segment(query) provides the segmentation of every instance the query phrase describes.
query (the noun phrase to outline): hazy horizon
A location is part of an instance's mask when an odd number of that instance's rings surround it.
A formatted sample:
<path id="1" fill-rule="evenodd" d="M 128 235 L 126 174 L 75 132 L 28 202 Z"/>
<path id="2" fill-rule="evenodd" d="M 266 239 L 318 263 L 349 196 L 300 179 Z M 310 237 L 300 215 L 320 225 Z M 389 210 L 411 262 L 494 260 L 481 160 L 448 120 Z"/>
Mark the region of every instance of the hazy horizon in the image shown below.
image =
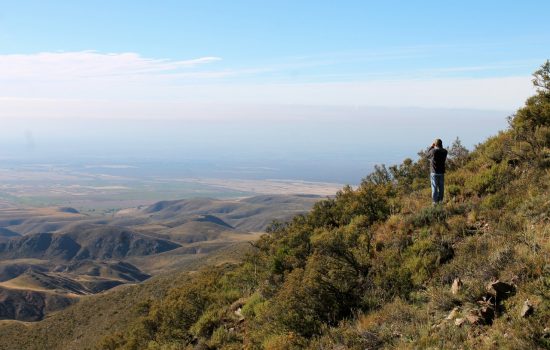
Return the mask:
<path id="1" fill-rule="evenodd" d="M 45 163 L 91 166 L 110 165 L 110 171 L 131 173 L 137 176 L 170 175 L 240 179 L 291 179 L 356 184 L 372 170 L 374 164 L 396 164 L 407 158 L 416 158 L 416 153 L 427 146 L 436 137 L 443 138 L 445 145 L 450 145 L 457 136 L 468 149 L 506 127 L 506 117 L 512 112 L 494 111 L 406 108 L 330 108 L 289 106 L 285 111 L 298 110 L 303 114 L 299 117 L 283 114 L 281 118 L 235 118 L 231 120 L 175 120 L 81 119 L 20 120 L 7 122 L 0 132 L 0 158 L 4 164 Z M 116 165 L 130 165 L 130 167 L 116 167 Z"/>

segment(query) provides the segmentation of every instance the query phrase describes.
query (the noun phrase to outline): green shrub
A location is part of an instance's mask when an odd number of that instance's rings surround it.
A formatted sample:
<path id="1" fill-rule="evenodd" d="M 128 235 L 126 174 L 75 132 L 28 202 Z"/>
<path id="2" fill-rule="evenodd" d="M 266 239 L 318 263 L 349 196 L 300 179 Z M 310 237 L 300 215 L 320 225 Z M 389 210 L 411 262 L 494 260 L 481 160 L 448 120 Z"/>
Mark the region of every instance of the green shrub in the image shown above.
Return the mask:
<path id="1" fill-rule="evenodd" d="M 449 196 L 454 197 L 456 197 L 462 194 L 462 187 L 458 185 L 453 184 L 449 184 L 451 185 L 446 186 L 446 190 Z"/>
<path id="2" fill-rule="evenodd" d="M 191 326 L 189 330 L 195 337 L 200 338 L 209 338 L 214 330 L 220 325 L 220 321 L 223 311 L 217 305 L 213 305 L 204 312 L 196 322 Z"/>
<path id="3" fill-rule="evenodd" d="M 214 330 L 210 339 L 208 343 L 209 348 L 218 349 L 233 349 L 237 350 L 242 348 L 242 338 L 238 337 L 234 329 L 232 330 L 227 330 L 224 326 L 220 326 Z"/>
<path id="4" fill-rule="evenodd" d="M 420 330 L 427 326 L 430 327 L 427 313 L 415 306 L 410 304 L 400 298 L 396 298 L 382 306 L 379 310 L 363 315 L 359 315 L 356 326 L 359 333 L 366 335 L 366 339 L 372 340 L 374 349 L 383 348 L 393 348 L 400 349 L 407 348 L 398 342 L 402 339 L 405 344 L 419 336 Z"/>
<path id="5" fill-rule="evenodd" d="M 531 197 L 524 201 L 519 210 L 520 215 L 532 222 L 542 222 L 550 220 L 550 195 L 547 193 L 542 193 Z"/>
<path id="6" fill-rule="evenodd" d="M 503 207 L 506 203 L 506 196 L 501 193 L 496 193 L 494 194 L 490 194 L 485 197 L 482 202 L 481 205 L 482 208 L 488 210 L 495 209 L 499 209 Z"/>
<path id="7" fill-rule="evenodd" d="M 274 335 L 271 336 L 264 341 L 262 348 L 266 350 L 295 350 L 304 349 L 307 344 L 307 340 L 304 338 L 294 333 L 290 332 L 289 333 Z"/>
<path id="8" fill-rule="evenodd" d="M 486 158 L 492 162 L 499 164 L 503 162 L 507 157 L 510 153 L 510 146 L 512 142 L 510 132 L 500 132 L 497 136 L 491 137 L 477 150 L 482 155 L 482 159 Z M 471 169 L 475 171 L 477 169 Z"/>
<path id="9" fill-rule="evenodd" d="M 415 227 L 419 227 L 428 226 L 434 223 L 440 223 L 445 222 L 446 218 L 447 218 L 447 214 L 444 207 L 440 205 L 430 206 L 424 208 L 419 212 L 408 219 L 409 222 Z"/>
<path id="10" fill-rule="evenodd" d="M 405 253 L 405 259 L 402 267 L 409 270 L 411 274 L 411 279 L 414 285 L 419 286 L 423 284 L 432 274 L 438 266 L 448 261 L 454 256 L 454 252 L 451 246 L 448 242 L 442 241 L 436 237 L 431 238 L 422 238 L 415 241 L 412 246 L 409 247 Z"/>
<path id="11" fill-rule="evenodd" d="M 343 322 L 337 326 L 339 327 L 329 327 L 323 332 L 323 336 L 313 339 L 308 348 L 312 350 L 325 349 L 340 349 L 359 350 L 379 348 L 383 343 L 374 334 L 360 333 L 354 325 L 350 322 Z"/>
<path id="12" fill-rule="evenodd" d="M 375 288 L 374 295 L 368 294 L 364 296 L 364 304 L 371 308 L 379 307 L 380 301 L 386 302 L 396 297 L 408 298 L 409 294 L 414 288 L 411 276 L 412 276 L 411 270 L 402 268 L 402 259 L 401 255 L 397 249 L 385 249 L 377 255 L 376 259 L 373 263 L 372 271 L 370 276 Z"/>
<path id="13" fill-rule="evenodd" d="M 259 305 L 264 301 L 260 294 L 258 293 L 254 293 L 247 301 L 243 306 L 241 311 L 243 315 L 247 318 L 252 318 L 256 316 L 258 314 L 259 310 Z"/>
<path id="14" fill-rule="evenodd" d="M 512 173 L 507 164 L 505 163 L 501 163 L 499 164 L 494 164 L 489 168 L 482 170 L 478 173 L 467 180 L 465 186 L 479 196 L 491 193 L 495 193 L 504 187 L 512 178 Z"/>

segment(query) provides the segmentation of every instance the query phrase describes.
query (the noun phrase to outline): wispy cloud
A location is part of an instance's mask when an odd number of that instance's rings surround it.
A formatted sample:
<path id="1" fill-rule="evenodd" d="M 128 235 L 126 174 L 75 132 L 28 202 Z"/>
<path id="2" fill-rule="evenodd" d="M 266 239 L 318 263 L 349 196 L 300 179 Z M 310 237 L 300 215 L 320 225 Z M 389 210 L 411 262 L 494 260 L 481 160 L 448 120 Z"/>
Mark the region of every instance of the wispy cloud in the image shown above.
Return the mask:
<path id="1" fill-rule="evenodd" d="M 169 73 L 173 74 L 192 69 L 202 65 L 220 61 L 220 57 L 203 57 L 186 60 L 178 60 L 147 58 L 133 52 L 121 53 L 101 53 L 93 51 L 81 51 L 77 52 L 45 52 L 33 54 L 20 54 L 0 55 L 0 80 L 22 80 L 45 81 L 89 78 L 95 79 Z"/>
<path id="2" fill-rule="evenodd" d="M 184 118 L 206 117 L 210 112 L 217 119 L 225 115 L 236 116 L 251 105 L 372 106 L 437 108 L 469 108 L 513 111 L 533 92 L 529 76 L 521 74 L 494 76 L 463 76 L 457 73 L 507 68 L 524 62 L 517 62 L 467 66 L 424 68 L 404 72 L 397 70 L 388 72 L 350 69 L 339 71 L 335 65 L 345 66 L 349 63 L 395 60 L 403 60 L 413 56 L 417 58 L 423 54 L 422 47 L 376 53 L 337 53 L 287 58 L 240 67 L 214 56 L 208 56 L 184 60 L 150 58 L 134 53 L 101 53 L 93 51 L 67 52 L 47 52 L 24 55 L 0 55 L 0 119 L 26 116 L 41 117 L 96 117 L 153 118 L 157 117 Z M 265 115 L 270 112 L 256 108 L 252 114 Z"/>

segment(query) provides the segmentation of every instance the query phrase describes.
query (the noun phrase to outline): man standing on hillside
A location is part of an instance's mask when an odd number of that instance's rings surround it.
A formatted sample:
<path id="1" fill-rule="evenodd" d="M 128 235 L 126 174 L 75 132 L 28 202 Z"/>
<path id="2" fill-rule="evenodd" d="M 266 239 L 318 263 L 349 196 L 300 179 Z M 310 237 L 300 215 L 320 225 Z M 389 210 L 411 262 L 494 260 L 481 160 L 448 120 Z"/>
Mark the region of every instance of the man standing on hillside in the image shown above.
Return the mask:
<path id="1" fill-rule="evenodd" d="M 437 204 L 443 202 L 444 188 L 444 182 L 445 164 L 447 156 L 447 150 L 443 148 L 442 141 L 441 139 L 436 139 L 428 150 L 427 156 L 430 161 L 430 172 L 432 195 L 433 204 Z"/>

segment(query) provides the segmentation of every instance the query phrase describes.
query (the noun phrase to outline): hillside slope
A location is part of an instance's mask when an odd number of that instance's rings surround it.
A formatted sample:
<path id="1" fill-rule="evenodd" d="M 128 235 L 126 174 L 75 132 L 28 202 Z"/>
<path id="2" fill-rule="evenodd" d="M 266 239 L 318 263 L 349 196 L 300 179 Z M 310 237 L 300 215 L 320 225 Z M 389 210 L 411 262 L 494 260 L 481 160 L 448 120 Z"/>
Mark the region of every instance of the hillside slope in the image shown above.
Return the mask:
<path id="1" fill-rule="evenodd" d="M 22 350 L 63 349 L 72 350 L 95 349 L 98 342 L 113 331 L 122 331 L 147 311 L 147 305 L 152 301 L 163 297 L 170 288 L 188 283 L 189 279 L 188 271 L 194 271 L 205 265 L 217 265 L 225 263 L 238 261 L 251 247 L 248 243 L 238 243 L 220 249 L 213 254 L 181 262 L 180 272 L 173 272 L 153 277 L 139 284 L 123 285 L 100 294 L 84 296 L 76 303 L 65 309 L 55 312 L 39 322 L 27 323 L 12 320 L 6 321 L 0 320 L 0 333 L 2 337 L 0 344 L 0 350 Z"/>
<path id="2" fill-rule="evenodd" d="M 5 319 L 17 319 L 27 321 L 37 321 L 43 318 L 46 313 L 54 312 L 64 308 L 76 302 L 78 300 L 70 295 L 51 292 L 45 290 L 19 289 L 6 288 L 0 285 L 0 320 Z"/>
<path id="3" fill-rule="evenodd" d="M 184 218 L 191 215 L 200 215 L 207 216 L 212 220 L 217 219 L 233 228 L 245 231 L 264 231 L 265 227 L 274 220 L 286 221 L 298 213 L 303 212 L 305 208 L 310 209 L 321 197 L 313 195 L 261 195 L 234 201 L 209 199 L 198 199 L 171 201 L 162 201 L 143 209 L 142 213 L 153 219 L 160 220 L 166 220 L 170 218 Z"/>
<path id="4" fill-rule="evenodd" d="M 57 260 L 62 261 L 92 259 L 120 259 L 129 256 L 155 254 L 177 248 L 178 244 L 168 241 L 147 236 L 117 226 L 93 225 L 95 226 L 80 227 L 67 233 L 44 233 L 30 234 L 12 239 L 0 244 L 0 260 L 28 258 Z"/>
<path id="5" fill-rule="evenodd" d="M 378 166 L 356 189 L 345 187 L 335 197 L 318 202 L 307 214 L 295 216 L 290 223 L 273 223 L 241 261 L 213 264 L 196 271 L 168 276 L 164 283 L 151 280 L 142 285 L 152 289 L 159 287 L 162 292 L 145 299 L 142 294 L 103 294 L 94 306 L 111 317 L 94 317 L 92 324 L 78 312 L 84 303 L 77 304 L 28 329 L 16 322 L 2 328 L 4 349 L 33 349 L 45 343 L 63 349 L 75 348 L 71 341 L 85 336 L 86 328 L 94 331 L 79 348 L 121 349 L 466 349 L 545 349 L 550 347 L 550 156 L 550 65 L 549 61 L 535 76 L 539 90 L 513 117 L 509 129 L 479 145 L 471 154 L 457 142 L 449 149 L 446 201 L 443 205 L 431 206 L 426 160 L 421 157 L 417 163 L 409 159 L 393 167 Z M 178 203 L 166 203 L 150 209 L 147 215 L 161 215 Z M 125 306 L 118 317 L 119 307 L 105 308 L 114 301 Z M 46 331 L 53 328 L 67 330 L 59 335 Z M 234 227 L 238 224 L 220 216 L 225 223 Z M 18 338 L 24 328 L 29 336 Z"/>
<path id="6" fill-rule="evenodd" d="M 189 276 L 190 280 L 168 291 L 165 296 L 148 304 L 143 316 L 128 328 L 104 338 L 99 347 L 105 349 L 377 349 L 385 348 L 402 349 L 434 348 L 455 349 L 541 349 L 550 347 L 550 121 L 550 61 L 534 75 L 538 91 L 513 117 L 509 129 L 489 139 L 469 154 L 457 141 L 449 150 L 449 171 L 446 175 L 447 199 L 444 205 L 431 206 L 426 161 L 421 157 L 417 163 L 407 158 L 402 164 L 388 168 L 380 166 L 355 189 L 344 187 L 335 198 L 318 202 L 308 214 L 296 216 L 290 224 L 273 224 L 242 263 L 209 268 Z"/>

